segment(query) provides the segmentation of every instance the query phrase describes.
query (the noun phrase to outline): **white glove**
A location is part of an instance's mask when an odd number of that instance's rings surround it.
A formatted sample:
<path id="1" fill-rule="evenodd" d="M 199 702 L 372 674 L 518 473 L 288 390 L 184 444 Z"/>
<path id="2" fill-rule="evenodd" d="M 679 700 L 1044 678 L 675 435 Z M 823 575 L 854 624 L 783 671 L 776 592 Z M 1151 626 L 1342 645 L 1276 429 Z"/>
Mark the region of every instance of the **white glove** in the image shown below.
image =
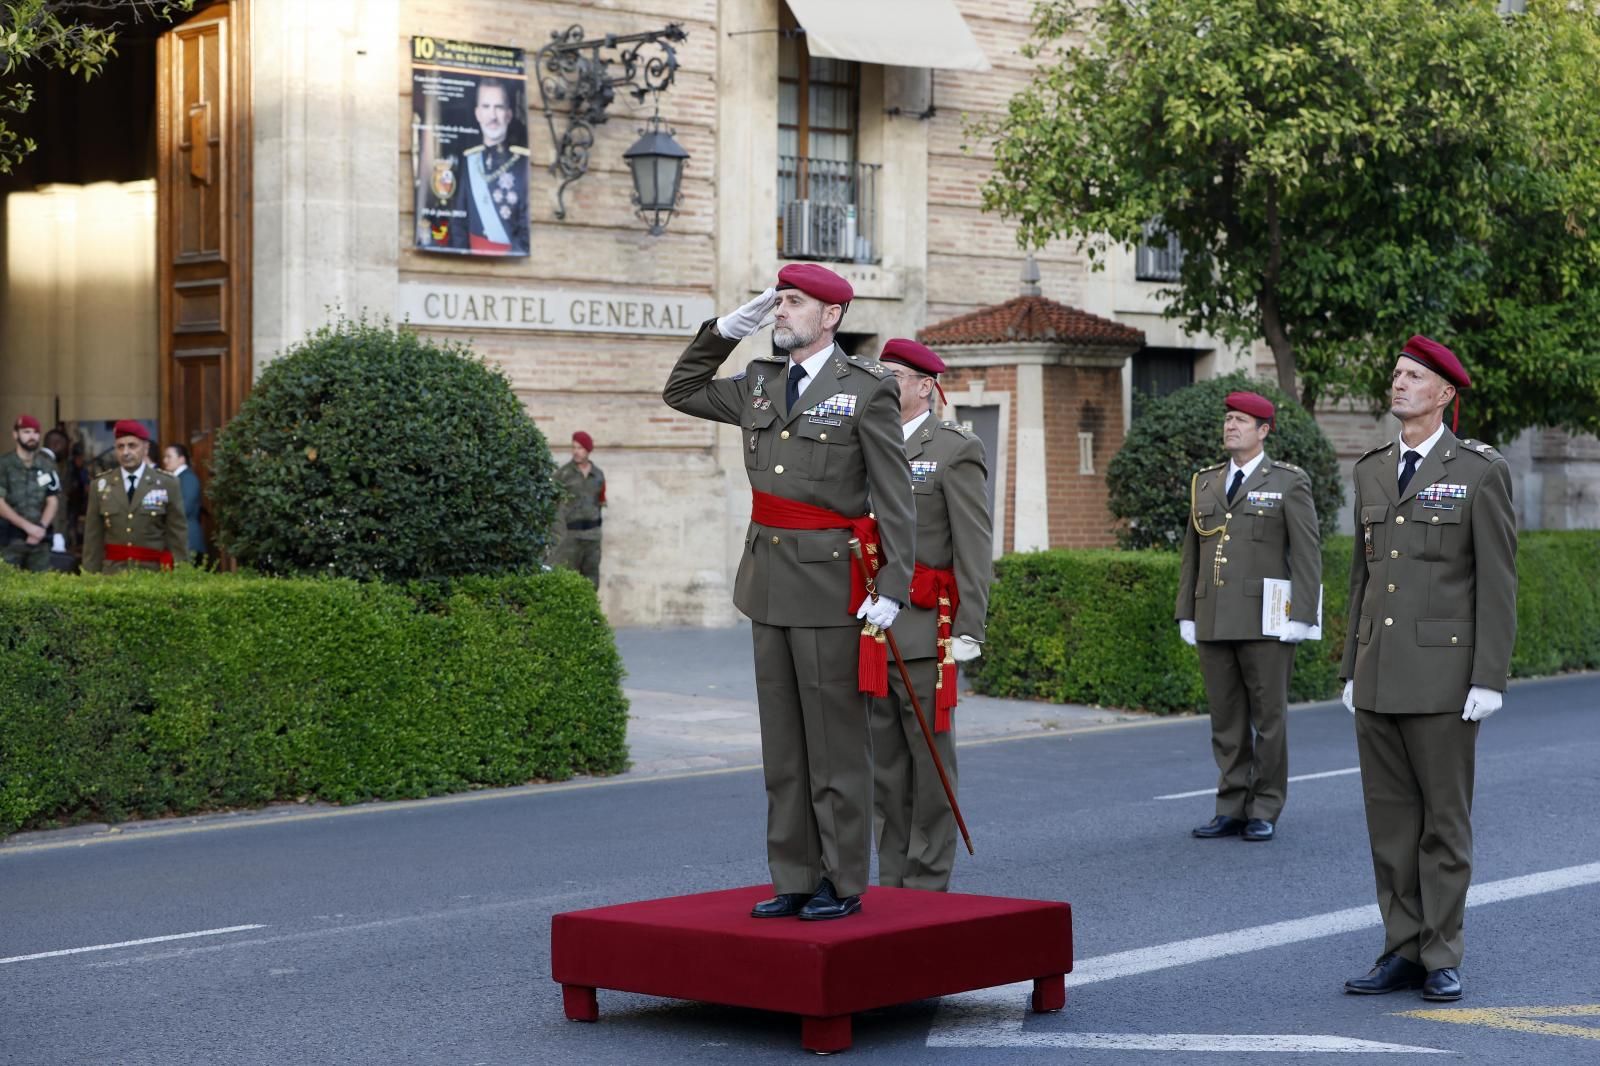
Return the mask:
<path id="1" fill-rule="evenodd" d="M 869 597 L 864 599 L 855 616 L 877 626 L 881 629 L 889 629 L 902 606 L 898 602 L 885 596 Z"/>
<path id="2" fill-rule="evenodd" d="M 1346 681 L 1341 697 L 1344 707 L 1353 715 L 1355 712 L 1355 707 L 1353 701 L 1353 693 L 1354 683 L 1353 678 Z"/>
<path id="3" fill-rule="evenodd" d="M 1280 636 L 1279 641 L 1284 643 L 1297 644 L 1308 639 L 1311 634 L 1311 626 L 1306 623 L 1290 620 L 1286 624 L 1284 633 Z"/>
<path id="4" fill-rule="evenodd" d="M 1482 721 L 1500 709 L 1503 701 L 1503 694 L 1494 690 L 1478 686 L 1470 686 L 1462 716 L 1463 721 Z"/>
<path id="5" fill-rule="evenodd" d="M 64 535 L 57 533 L 53 535 L 51 551 L 54 553 L 65 553 L 67 549 Z"/>
<path id="6" fill-rule="evenodd" d="M 1192 620 L 1180 620 L 1178 624 L 1181 639 L 1188 645 L 1193 646 L 1196 644 L 1196 623 Z"/>
<path id="7" fill-rule="evenodd" d="M 775 289 L 770 287 L 759 295 L 733 312 L 719 318 L 716 323 L 717 332 L 727 340 L 741 340 L 757 331 L 776 307 L 778 301 Z"/>
<path id="8" fill-rule="evenodd" d="M 964 663 L 977 658 L 982 653 L 982 645 L 971 637 L 964 635 L 958 635 L 952 640 L 951 651 L 952 658 L 958 663 Z"/>

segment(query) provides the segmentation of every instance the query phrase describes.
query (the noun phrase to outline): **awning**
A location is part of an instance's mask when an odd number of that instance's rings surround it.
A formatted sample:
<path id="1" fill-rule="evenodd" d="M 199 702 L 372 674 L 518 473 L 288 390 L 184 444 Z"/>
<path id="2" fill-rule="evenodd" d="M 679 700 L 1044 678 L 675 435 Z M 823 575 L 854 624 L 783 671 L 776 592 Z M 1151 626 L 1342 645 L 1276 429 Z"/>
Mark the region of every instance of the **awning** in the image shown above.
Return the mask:
<path id="1" fill-rule="evenodd" d="M 952 0 L 787 0 L 788 6 L 804 30 L 810 55 L 866 63 L 932 69 L 987 71 L 991 66 Z"/>

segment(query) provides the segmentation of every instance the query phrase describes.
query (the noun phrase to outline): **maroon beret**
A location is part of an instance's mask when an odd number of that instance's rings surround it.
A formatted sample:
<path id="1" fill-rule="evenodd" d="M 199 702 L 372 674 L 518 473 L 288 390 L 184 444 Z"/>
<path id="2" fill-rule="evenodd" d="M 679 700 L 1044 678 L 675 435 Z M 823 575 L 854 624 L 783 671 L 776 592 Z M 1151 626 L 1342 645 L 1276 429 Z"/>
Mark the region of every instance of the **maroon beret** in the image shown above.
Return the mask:
<path id="1" fill-rule="evenodd" d="M 40 423 L 33 415 L 24 413 L 19 415 L 14 423 L 13 430 L 29 428 L 39 432 L 42 428 Z"/>
<path id="2" fill-rule="evenodd" d="M 816 264 L 806 263 L 793 263 L 785 266 L 779 270 L 777 289 L 795 288 L 826 303 L 846 305 L 854 298 L 853 288 L 847 280 L 831 270 Z"/>
<path id="3" fill-rule="evenodd" d="M 587 451 L 593 451 L 594 447 L 593 439 L 591 435 L 585 431 L 580 430 L 573 433 L 572 437 L 572 441 Z"/>
<path id="4" fill-rule="evenodd" d="M 1471 379 L 1467 372 L 1453 352 L 1445 346 L 1422 335 L 1413 335 L 1401 350 L 1402 355 L 1410 357 L 1437 373 L 1459 389 L 1471 388 Z"/>
<path id="5" fill-rule="evenodd" d="M 1225 399 L 1225 409 L 1241 412 L 1254 417 L 1267 420 L 1275 425 L 1275 408 L 1271 401 L 1257 393 L 1245 391 L 1236 391 L 1228 394 Z"/>
<path id="6" fill-rule="evenodd" d="M 892 338 L 884 345 L 879 362 L 899 362 L 930 376 L 939 374 L 947 369 L 946 365 L 940 357 L 929 348 L 918 342 L 904 338 Z"/>
<path id="7" fill-rule="evenodd" d="M 114 437 L 119 439 L 126 436 L 132 436 L 144 441 L 148 442 L 150 438 L 147 430 L 140 422 L 133 420 L 120 420 L 114 426 Z"/>

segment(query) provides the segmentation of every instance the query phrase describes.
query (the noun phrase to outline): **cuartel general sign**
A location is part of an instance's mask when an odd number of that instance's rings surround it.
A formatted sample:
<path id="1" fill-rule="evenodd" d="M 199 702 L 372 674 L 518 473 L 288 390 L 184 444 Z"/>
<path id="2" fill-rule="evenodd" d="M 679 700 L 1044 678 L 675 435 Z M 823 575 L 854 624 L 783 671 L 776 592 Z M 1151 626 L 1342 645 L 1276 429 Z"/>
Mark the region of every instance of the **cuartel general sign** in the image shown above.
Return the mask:
<path id="1" fill-rule="evenodd" d="M 490 329 L 547 332 L 572 332 L 690 336 L 715 312 L 711 298 L 678 293 L 527 288 L 450 284 L 414 281 L 399 285 L 398 317 L 415 325 L 481 330 Z"/>

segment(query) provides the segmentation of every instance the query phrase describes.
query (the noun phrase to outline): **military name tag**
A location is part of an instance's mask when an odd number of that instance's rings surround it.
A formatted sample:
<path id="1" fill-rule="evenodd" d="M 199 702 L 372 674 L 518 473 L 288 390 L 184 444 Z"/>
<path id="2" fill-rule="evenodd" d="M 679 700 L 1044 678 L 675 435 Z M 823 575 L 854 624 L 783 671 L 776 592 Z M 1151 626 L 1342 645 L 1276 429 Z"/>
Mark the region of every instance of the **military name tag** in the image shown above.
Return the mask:
<path id="1" fill-rule="evenodd" d="M 815 420 L 828 417 L 841 418 L 851 417 L 855 409 L 857 398 L 856 394 L 840 393 L 829 397 L 805 412 Z M 835 425 L 841 424 L 834 421 Z"/>
<path id="2" fill-rule="evenodd" d="M 911 479 L 915 482 L 926 482 L 936 471 L 938 465 L 937 461 L 912 460 L 910 464 Z"/>
<path id="3" fill-rule="evenodd" d="M 812 416 L 808 420 L 810 423 L 834 426 L 842 426 L 843 422 L 839 419 Z"/>

